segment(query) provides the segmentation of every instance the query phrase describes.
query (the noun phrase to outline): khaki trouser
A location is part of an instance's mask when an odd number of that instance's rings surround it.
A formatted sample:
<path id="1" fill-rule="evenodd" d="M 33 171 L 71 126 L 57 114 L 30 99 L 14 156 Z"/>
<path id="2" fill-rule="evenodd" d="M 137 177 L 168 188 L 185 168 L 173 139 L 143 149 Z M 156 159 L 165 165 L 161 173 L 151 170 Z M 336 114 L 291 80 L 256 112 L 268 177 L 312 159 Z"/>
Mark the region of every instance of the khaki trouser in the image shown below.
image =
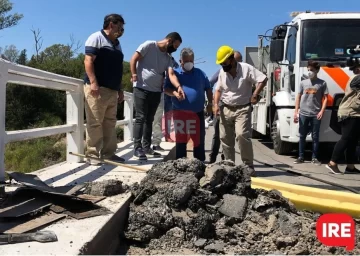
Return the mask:
<path id="1" fill-rule="evenodd" d="M 239 146 L 241 157 L 243 163 L 249 166 L 253 166 L 253 150 L 251 138 L 251 105 L 239 106 L 238 107 L 222 106 L 220 109 L 220 138 L 222 143 L 222 147 L 225 159 L 235 162 L 235 137 Z"/>
<path id="2" fill-rule="evenodd" d="M 90 85 L 84 85 L 85 100 L 86 126 L 86 155 L 91 156 L 107 158 L 111 157 L 115 152 L 117 148 L 117 140 L 115 128 L 117 119 L 116 117 L 117 113 L 118 96 L 118 92 L 104 87 L 100 87 L 100 94 L 97 99 L 90 94 Z"/>

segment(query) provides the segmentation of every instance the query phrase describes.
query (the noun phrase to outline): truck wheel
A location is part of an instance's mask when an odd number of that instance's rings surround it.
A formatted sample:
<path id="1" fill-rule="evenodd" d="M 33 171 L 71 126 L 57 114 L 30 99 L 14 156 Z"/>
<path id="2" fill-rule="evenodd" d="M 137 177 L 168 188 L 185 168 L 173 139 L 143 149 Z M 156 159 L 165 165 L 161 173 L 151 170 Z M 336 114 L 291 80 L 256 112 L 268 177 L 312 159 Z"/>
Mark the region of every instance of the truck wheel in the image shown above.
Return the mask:
<path id="1" fill-rule="evenodd" d="M 277 112 L 276 112 L 272 125 L 271 136 L 273 143 L 273 148 L 276 154 L 280 155 L 284 155 L 289 153 L 293 150 L 293 146 L 292 143 L 286 142 L 281 140 L 280 133 L 280 125 Z"/>

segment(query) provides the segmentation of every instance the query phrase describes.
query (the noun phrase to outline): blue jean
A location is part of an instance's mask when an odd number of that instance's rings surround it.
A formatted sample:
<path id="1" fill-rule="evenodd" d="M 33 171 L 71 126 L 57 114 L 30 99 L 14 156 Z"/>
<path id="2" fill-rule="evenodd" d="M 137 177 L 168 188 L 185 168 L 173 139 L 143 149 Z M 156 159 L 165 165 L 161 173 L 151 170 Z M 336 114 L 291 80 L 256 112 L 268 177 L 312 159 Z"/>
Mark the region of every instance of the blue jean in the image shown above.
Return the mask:
<path id="1" fill-rule="evenodd" d="M 313 159 L 318 157 L 319 139 L 319 134 L 321 122 L 321 120 L 318 120 L 316 116 L 314 117 L 310 117 L 302 115 L 299 115 L 299 132 L 300 136 L 299 147 L 299 156 L 300 158 L 304 158 L 304 154 L 307 134 L 311 131 L 312 139 L 312 157 Z"/>
<path id="2" fill-rule="evenodd" d="M 199 119 L 200 125 L 200 134 L 195 134 L 195 136 L 199 136 L 199 144 L 198 146 L 193 148 L 193 157 L 198 159 L 201 161 L 205 161 L 205 133 L 205 121 L 204 110 L 200 112 L 196 113 Z M 187 143 L 180 143 L 176 142 L 176 159 L 187 157 Z M 197 139 L 193 139 L 194 142 Z"/>

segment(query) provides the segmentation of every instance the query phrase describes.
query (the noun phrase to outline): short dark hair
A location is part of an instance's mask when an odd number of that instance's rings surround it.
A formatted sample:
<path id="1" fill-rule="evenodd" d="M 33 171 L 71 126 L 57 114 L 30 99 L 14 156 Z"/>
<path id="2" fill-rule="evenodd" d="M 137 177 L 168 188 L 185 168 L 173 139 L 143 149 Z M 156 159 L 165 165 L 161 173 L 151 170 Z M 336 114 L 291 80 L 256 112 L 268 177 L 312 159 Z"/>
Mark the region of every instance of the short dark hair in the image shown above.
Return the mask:
<path id="1" fill-rule="evenodd" d="M 123 24 L 125 24 L 125 22 L 122 16 L 118 14 L 109 14 L 104 17 L 103 29 L 109 28 L 107 27 L 110 25 L 110 21 L 111 22 L 115 24 L 119 23 L 119 22 Z"/>
<path id="2" fill-rule="evenodd" d="M 173 32 L 169 33 L 166 37 L 166 39 L 172 39 L 172 41 L 180 41 L 180 43 L 182 43 L 182 39 L 179 33 L 176 32 Z"/>
<path id="3" fill-rule="evenodd" d="M 320 68 L 320 64 L 318 62 L 311 60 L 309 60 L 308 63 L 307 67 L 312 67 L 316 69 L 314 70 L 319 70 Z"/>

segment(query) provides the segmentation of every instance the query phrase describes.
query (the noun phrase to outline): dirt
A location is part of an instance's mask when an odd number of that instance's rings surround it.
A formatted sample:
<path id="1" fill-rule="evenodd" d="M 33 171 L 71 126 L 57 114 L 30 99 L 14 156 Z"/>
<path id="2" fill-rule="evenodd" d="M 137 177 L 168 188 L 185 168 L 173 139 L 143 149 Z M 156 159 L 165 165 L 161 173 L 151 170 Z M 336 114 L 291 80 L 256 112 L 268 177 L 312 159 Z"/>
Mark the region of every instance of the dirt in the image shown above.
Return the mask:
<path id="1" fill-rule="evenodd" d="M 174 161 L 170 161 L 156 164 L 149 170 L 148 174 L 141 182 L 130 187 L 133 197 L 130 207 L 128 222 L 123 236 L 125 243 L 120 251 L 124 254 L 241 254 L 290 254 L 294 255 L 307 254 L 360 254 L 360 249 L 356 248 L 352 252 L 348 252 L 343 248 L 328 247 L 321 244 L 316 237 L 316 221 L 320 215 L 315 213 L 296 210 L 293 204 L 283 197 L 279 191 L 268 191 L 251 188 L 250 172 L 246 166 L 235 166 L 232 162 L 222 161 L 206 167 L 203 163 L 195 159 L 181 159 Z M 357 233 L 357 245 L 360 237 Z"/>

